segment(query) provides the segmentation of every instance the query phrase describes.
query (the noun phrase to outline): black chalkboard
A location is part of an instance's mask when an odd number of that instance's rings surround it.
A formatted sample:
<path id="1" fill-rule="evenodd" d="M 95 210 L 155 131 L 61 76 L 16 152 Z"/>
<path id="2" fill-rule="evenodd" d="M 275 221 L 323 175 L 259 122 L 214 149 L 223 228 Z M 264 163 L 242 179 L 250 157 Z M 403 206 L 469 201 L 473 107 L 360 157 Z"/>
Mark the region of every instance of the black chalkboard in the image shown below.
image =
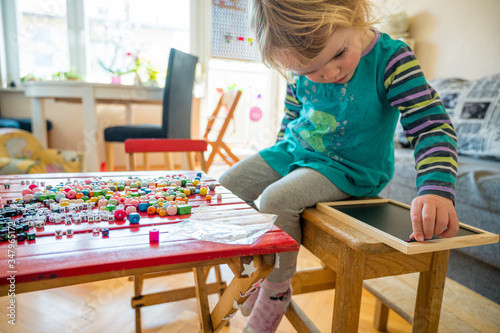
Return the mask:
<path id="1" fill-rule="evenodd" d="M 330 206 L 330 207 L 350 216 L 369 225 L 385 232 L 395 237 L 404 241 L 408 239 L 412 232 L 411 218 L 409 209 L 390 202 L 384 202 L 386 203 L 363 204 L 357 205 L 335 206 Z M 479 234 L 471 230 L 460 227 L 459 231 L 455 237 L 459 236 L 476 235 Z M 433 239 L 440 239 L 435 234 Z"/>

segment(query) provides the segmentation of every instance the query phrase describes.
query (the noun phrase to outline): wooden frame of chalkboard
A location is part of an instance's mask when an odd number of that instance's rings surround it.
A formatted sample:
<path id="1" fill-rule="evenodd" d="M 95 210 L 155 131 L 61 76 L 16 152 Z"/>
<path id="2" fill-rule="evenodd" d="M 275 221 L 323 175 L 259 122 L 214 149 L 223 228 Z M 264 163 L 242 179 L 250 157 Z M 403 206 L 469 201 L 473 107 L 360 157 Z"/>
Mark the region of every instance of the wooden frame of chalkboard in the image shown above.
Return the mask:
<path id="1" fill-rule="evenodd" d="M 496 243 L 499 241 L 499 235 L 494 234 L 478 228 L 460 222 L 460 230 L 456 236 L 449 238 L 439 238 L 436 236 L 432 239 L 421 242 L 410 242 L 406 241 L 410 236 L 412 232 L 412 228 L 410 214 L 410 206 L 390 199 L 368 199 L 366 200 L 358 200 L 318 203 L 316 207 L 317 209 L 362 232 L 406 254 L 412 254 L 425 253 L 451 249 Z"/>

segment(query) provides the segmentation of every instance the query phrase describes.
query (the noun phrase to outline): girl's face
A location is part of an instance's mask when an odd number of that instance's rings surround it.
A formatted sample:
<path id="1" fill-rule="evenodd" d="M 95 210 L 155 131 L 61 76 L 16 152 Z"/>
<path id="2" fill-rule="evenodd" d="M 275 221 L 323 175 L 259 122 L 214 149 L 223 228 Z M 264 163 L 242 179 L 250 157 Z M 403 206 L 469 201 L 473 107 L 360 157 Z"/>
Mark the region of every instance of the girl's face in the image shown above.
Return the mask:
<path id="1" fill-rule="evenodd" d="M 362 52 L 369 46 L 374 37 L 373 31 L 362 31 L 352 28 L 348 28 L 338 27 L 325 47 L 318 56 L 305 66 L 299 67 L 290 66 L 289 69 L 299 75 L 303 75 L 313 82 L 322 83 L 334 83 L 339 84 L 348 82 L 352 77 L 360 60 Z"/>

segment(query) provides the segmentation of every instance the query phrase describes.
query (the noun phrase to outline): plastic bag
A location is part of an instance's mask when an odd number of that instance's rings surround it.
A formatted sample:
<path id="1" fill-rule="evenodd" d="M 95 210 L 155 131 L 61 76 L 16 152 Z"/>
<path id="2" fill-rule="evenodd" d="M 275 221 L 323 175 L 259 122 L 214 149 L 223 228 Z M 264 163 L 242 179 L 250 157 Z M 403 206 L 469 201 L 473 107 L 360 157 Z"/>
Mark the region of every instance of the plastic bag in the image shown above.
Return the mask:
<path id="1" fill-rule="evenodd" d="M 190 219 L 176 224 L 165 226 L 163 230 L 168 232 L 162 235 L 162 240 L 172 240 L 195 239 L 230 244 L 248 245 L 253 243 L 262 235 L 271 229 L 278 215 L 268 214 L 261 214 L 252 209 L 238 210 L 231 209 L 229 206 L 201 206 L 196 212 L 191 215 Z"/>

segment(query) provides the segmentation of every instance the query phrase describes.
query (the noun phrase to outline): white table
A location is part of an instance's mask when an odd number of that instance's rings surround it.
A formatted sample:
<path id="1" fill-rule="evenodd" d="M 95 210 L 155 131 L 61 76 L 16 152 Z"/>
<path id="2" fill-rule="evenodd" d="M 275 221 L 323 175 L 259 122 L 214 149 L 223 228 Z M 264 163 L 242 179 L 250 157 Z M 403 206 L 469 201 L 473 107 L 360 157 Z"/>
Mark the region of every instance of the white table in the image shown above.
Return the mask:
<path id="1" fill-rule="evenodd" d="M 47 148 L 47 141 L 46 118 L 43 100 L 47 98 L 77 102 L 81 102 L 83 106 L 83 119 L 82 119 L 84 134 L 84 147 L 85 151 L 84 168 L 84 172 L 93 172 L 100 171 L 100 162 L 98 156 L 98 147 L 102 145 L 102 136 L 99 130 L 96 109 L 96 104 L 100 103 L 113 104 L 123 104 L 127 106 L 126 122 L 130 125 L 130 104 L 161 104 L 163 97 L 163 88 L 158 88 L 126 85 L 91 83 L 75 81 L 36 81 L 24 83 L 26 97 L 30 97 L 32 102 L 32 134 Z"/>

